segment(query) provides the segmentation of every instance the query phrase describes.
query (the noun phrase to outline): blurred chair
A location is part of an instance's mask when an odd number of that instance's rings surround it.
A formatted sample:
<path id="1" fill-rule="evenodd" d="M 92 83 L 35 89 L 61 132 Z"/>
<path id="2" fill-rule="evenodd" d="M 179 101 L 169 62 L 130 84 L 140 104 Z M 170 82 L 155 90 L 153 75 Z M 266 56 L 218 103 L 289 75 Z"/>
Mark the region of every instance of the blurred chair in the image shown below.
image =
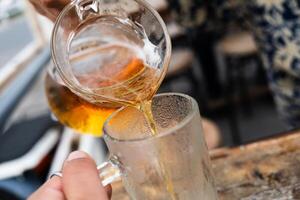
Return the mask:
<path id="1" fill-rule="evenodd" d="M 185 29 L 177 23 L 173 21 L 171 21 L 167 23 L 167 29 L 170 36 L 172 40 L 175 40 L 175 43 L 177 39 L 183 36 L 185 36 Z"/>
<path id="2" fill-rule="evenodd" d="M 199 82 L 193 70 L 193 66 L 194 56 L 193 51 L 187 48 L 176 48 L 178 49 L 174 49 L 172 53 L 171 60 L 166 76 L 164 80 L 164 84 L 170 87 L 172 83 L 176 81 L 180 78 L 185 78 L 189 83 L 191 87 L 191 95 L 197 99 L 198 100 L 199 100 L 201 95 L 200 96 Z"/>
<path id="3" fill-rule="evenodd" d="M 239 129 L 237 111 L 238 107 L 237 104 L 241 102 L 244 109 L 249 113 L 253 112 L 252 111 L 251 97 L 249 89 L 249 85 L 247 82 L 247 74 L 249 69 L 247 67 L 250 63 L 259 61 L 258 50 L 253 37 L 249 32 L 235 32 L 228 35 L 221 39 L 217 45 L 217 51 L 222 57 L 225 64 L 225 78 L 225 87 L 223 92 L 225 94 L 228 112 L 230 113 L 230 124 L 232 135 L 232 140 L 235 145 L 241 144 L 241 134 Z"/>
<path id="4" fill-rule="evenodd" d="M 200 88 L 200 80 L 197 78 L 193 69 L 194 54 L 191 49 L 185 48 L 176 48 L 172 53 L 171 61 L 163 84 L 170 84 L 180 78 L 184 77 L 190 82 L 192 95 L 198 100 L 198 103 L 205 102 L 201 99 L 203 95 Z M 221 134 L 219 129 L 217 125 L 213 122 L 205 118 L 202 118 L 202 122 L 204 133 L 205 138 L 209 149 L 215 148 L 220 145 L 221 139 Z"/>
<path id="5" fill-rule="evenodd" d="M 170 64 L 166 75 L 167 78 L 171 78 L 173 77 L 182 75 L 182 73 L 186 71 L 190 71 L 192 69 L 192 65 L 194 57 L 193 53 L 190 49 L 186 48 L 182 49 L 174 49 L 172 53 Z"/>
<path id="6" fill-rule="evenodd" d="M 236 32 L 238 33 L 233 33 L 226 36 L 219 42 L 219 47 L 223 54 L 224 54 L 229 57 L 235 57 L 239 58 L 252 56 L 256 54 L 257 54 L 257 47 L 255 43 L 254 39 L 251 33 L 247 32 Z"/>

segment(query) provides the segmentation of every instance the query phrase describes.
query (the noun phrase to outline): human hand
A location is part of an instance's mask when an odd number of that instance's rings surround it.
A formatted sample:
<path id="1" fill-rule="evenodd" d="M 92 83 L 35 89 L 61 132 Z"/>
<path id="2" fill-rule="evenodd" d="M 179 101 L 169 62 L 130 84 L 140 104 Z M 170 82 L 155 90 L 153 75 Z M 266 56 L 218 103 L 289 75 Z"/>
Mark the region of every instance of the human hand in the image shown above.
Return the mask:
<path id="1" fill-rule="evenodd" d="M 65 161 L 62 172 L 63 176 L 62 178 L 57 176 L 55 176 L 50 179 L 34 193 L 30 196 L 28 200 L 86 200 L 108 200 L 111 194 L 111 190 L 110 186 L 105 188 L 102 185 L 99 177 L 99 173 L 96 167 L 95 163 L 86 153 L 79 151 L 75 151 L 69 155 L 68 159 Z"/>
<path id="2" fill-rule="evenodd" d="M 35 8 L 40 14 L 45 16 L 54 22 L 59 14 L 63 9 L 70 1 L 71 0 L 29 0 Z"/>

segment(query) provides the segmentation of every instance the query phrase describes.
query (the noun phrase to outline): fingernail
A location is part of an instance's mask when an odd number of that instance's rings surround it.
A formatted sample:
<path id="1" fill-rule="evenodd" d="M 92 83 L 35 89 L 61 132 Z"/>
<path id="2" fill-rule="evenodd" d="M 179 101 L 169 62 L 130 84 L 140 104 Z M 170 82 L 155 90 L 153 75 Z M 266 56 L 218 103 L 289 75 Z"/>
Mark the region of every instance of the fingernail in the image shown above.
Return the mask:
<path id="1" fill-rule="evenodd" d="M 77 159 L 86 158 L 87 156 L 87 154 L 81 151 L 75 151 L 73 152 L 68 156 L 67 161 L 69 161 Z"/>

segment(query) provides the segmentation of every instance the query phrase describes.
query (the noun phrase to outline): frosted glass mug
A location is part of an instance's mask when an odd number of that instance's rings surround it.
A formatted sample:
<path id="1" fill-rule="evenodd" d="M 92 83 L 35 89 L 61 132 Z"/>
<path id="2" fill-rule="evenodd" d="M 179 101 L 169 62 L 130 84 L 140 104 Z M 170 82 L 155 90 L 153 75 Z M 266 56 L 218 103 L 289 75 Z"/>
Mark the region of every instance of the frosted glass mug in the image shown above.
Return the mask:
<path id="1" fill-rule="evenodd" d="M 110 160 L 99 167 L 100 175 L 105 185 L 121 178 L 125 187 L 131 199 L 144 200 L 196 200 L 200 199 L 209 200 L 213 200 L 217 199 L 217 195 L 209 157 L 203 134 L 198 107 L 196 101 L 192 98 L 186 95 L 173 93 L 157 94 L 153 99 L 152 106 L 152 110 L 158 133 L 153 135 L 149 126 L 143 114 L 135 108 L 131 107 L 126 107 L 119 110 L 112 115 L 107 121 L 104 126 L 104 139 L 110 151 Z"/>

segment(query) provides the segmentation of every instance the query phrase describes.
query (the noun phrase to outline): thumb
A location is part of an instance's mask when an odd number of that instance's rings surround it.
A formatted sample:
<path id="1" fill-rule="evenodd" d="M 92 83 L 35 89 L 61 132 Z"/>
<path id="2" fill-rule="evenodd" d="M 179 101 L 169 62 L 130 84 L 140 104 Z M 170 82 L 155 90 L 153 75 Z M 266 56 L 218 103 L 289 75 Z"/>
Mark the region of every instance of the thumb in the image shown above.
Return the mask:
<path id="1" fill-rule="evenodd" d="M 102 185 L 99 177 L 99 173 L 97 169 L 94 161 L 85 153 L 81 151 L 76 151 L 71 153 L 65 163 L 63 169 L 63 176 L 62 180 L 63 184 L 63 189 L 67 200 L 80 200 L 84 199 L 93 200 L 95 199 L 100 200 L 108 200 L 108 197 L 104 187 Z"/>

